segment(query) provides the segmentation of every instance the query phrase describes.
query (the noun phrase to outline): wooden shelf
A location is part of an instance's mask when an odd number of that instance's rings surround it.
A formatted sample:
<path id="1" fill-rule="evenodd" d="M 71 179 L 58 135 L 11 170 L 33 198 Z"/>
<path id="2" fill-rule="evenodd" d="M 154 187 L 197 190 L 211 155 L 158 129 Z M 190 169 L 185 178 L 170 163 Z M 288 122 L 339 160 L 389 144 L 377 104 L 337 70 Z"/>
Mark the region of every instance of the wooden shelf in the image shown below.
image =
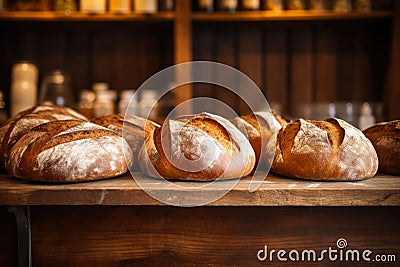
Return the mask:
<path id="1" fill-rule="evenodd" d="M 367 180 L 356 182 L 320 182 L 283 178 L 270 173 L 260 187 L 255 192 L 249 193 L 250 177 L 243 178 L 228 194 L 209 205 L 214 206 L 400 206 L 400 177 L 385 175 L 379 175 Z M 0 205 L 138 205 L 155 206 L 166 205 L 157 201 L 145 193 L 134 181 L 130 175 L 106 180 L 85 183 L 63 184 L 48 184 L 26 181 L 13 178 L 8 175 L 0 175 Z M 139 172 L 132 175 L 139 177 L 146 183 L 152 183 L 152 190 L 170 195 L 191 194 L 193 187 L 198 187 L 202 183 L 190 182 L 177 182 L 183 189 L 175 190 L 156 179 L 148 178 Z M 214 190 L 220 190 L 217 184 L 235 182 L 230 180 L 217 182 Z M 265 178 L 265 173 L 261 173 L 261 178 Z"/>
<path id="2" fill-rule="evenodd" d="M 333 20 L 331 21 L 340 20 L 354 20 L 377 19 L 385 19 L 392 18 L 393 15 L 391 11 L 358 12 L 349 12 L 343 13 L 328 11 L 324 12 L 304 11 L 284 11 L 280 12 L 272 11 L 251 11 L 245 12 L 243 11 L 233 12 L 234 13 L 222 12 L 207 13 L 199 12 L 194 12 L 191 18 L 195 21 L 226 21 L 228 22 L 235 21 L 239 22 L 244 21 L 252 21 L 256 22 L 265 21 L 322 21 Z"/>
<path id="3" fill-rule="evenodd" d="M 24 12 L 4 12 L 0 13 L 0 21 L 31 21 L 56 22 L 61 21 L 84 22 L 106 22 L 143 21 L 172 21 L 175 17 L 175 12 L 160 12 L 152 14 L 139 14 L 135 13 L 125 14 L 114 14 L 110 13 L 100 14 L 86 14 L 79 12 L 75 12 L 70 14 L 66 14 L 61 12 Z"/>

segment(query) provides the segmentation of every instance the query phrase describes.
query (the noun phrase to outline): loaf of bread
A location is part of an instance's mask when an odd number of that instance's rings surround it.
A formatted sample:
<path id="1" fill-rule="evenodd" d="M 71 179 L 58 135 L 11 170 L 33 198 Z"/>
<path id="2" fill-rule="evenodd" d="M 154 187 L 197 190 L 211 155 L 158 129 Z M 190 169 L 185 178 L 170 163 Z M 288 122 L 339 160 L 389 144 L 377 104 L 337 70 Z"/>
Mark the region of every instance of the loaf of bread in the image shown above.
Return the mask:
<path id="1" fill-rule="evenodd" d="M 134 154 L 135 160 L 134 159 L 135 164 L 134 169 L 138 169 L 137 160 L 138 155 L 139 151 L 143 144 L 146 137 L 156 128 L 160 127 L 158 124 L 150 120 L 141 117 L 130 115 L 116 114 L 114 115 L 105 116 L 93 119 L 91 122 L 105 127 L 115 131 L 118 135 L 123 137 L 127 141 L 131 148 Z"/>
<path id="2" fill-rule="evenodd" d="M 231 122 L 219 116 L 207 113 L 203 113 L 195 115 L 179 117 L 175 119 L 168 120 L 160 127 L 151 132 L 141 149 L 139 153 L 139 165 L 143 172 L 150 176 L 157 177 L 162 177 L 172 179 L 205 181 L 210 180 L 236 178 L 242 177 L 248 175 L 254 167 L 255 161 L 255 154 L 249 142 L 246 138 Z"/>
<path id="3" fill-rule="evenodd" d="M 339 119 L 331 118 L 324 121 L 305 120 L 301 119 L 288 124 L 277 133 L 277 137 L 276 148 L 267 147 L 267 151 L 271 152 L 275 149 L 275 154 L 272 169 L 275 173 L 286 176 L 317 180 L 342 181 L 363 180 L 374 176 L 377 171 L 378 165 L 378 158 L 375 150 L 370 141 L 366 138 L 362 132 L 348 123 Z"/>
<path id="4" fill-rule="evenodd" d="M 4 124 L 0 128 L 0 164 L 3 168 L 6 157 L 9 151 L 15 143 L 18 140 L 25 134 L 29 132 L 34 127 L 47 122 L 57 120 L 87 120 L 87 118 L 73 110 L 69 108 L 65 107 L 61 107 L 47 104 L 30 108 L 21 112 L 17 114 L 11 118 Z"/>
<path id="5" fill-rule="evenodd" d="M 379 161 L 379 171 L 385 173 L 391 174 L 400 175 L 400 120 L 394 120 L 396 121 L 385 122 L 377 124 L 363 131 L 366 136 L 372 143 L 377 153 Z"/>
<path id="6" fill-rule="evenodd" d="M 11 148 L 6 159 L 5 166 L 8 172 L 12 175 L 21 178 L 49 182 L 70 182 L 87 181 L 108 178 L 120 175 L 127 171 L 127 164 L 130 165 L 133 159 L 133 154 L 129 146 L 124 139 L 120 137 L 113 131 L 101 126 L 81 120 L 56 120 L 38 125 L 22 136 Z"/>
<path id="7" fill-rule="evenodd" d="M 265 155 L 260 154 L 265 151 L 266 146 L 270 139 L 272 135 L 284 126 L 290 121 L 285 119 L 284 119 L 273 111 L 269 112 L 256 112 L 251 115 L 247 115 L 231 119 L 231 121 L 248 139 L 255 152 L 256 160 L 256 164 L 259 162 L 265 162 Z"/>

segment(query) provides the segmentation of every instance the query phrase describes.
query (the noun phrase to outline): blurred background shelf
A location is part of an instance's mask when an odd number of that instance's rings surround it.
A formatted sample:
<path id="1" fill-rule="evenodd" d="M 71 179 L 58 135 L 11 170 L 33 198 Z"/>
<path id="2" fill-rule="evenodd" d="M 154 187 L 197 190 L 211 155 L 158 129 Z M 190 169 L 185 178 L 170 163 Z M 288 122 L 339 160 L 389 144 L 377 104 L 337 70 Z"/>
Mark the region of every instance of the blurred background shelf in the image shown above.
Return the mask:
<path id="1" fill-rule="evenodd" d="M 68 14 L 62 13 L 64 12 L 46 11 L 31 12 L 27 11 L 16 11 L 14 12 L 10 11 L 0 13 L 0 21 L 12 21 L 41 22 L 39 21 L 48 22 L 66 21 L 83 22 L 90 22 L 94 21 L 105 22 L 113 22 L 136 21 L 144 22 L 147 21 L 172 21 L 175 16 L 175 12 L 159 12 L 152 14 L 140 14 L 136 13 L 124 14 L 113 14 L 109 13 L 101 14 L 87 14 L 79 12 L 75 12 Z"/>
<path id="2" fill-rule="evenodd" d="M 357 12 L 343 12 L 321 11 L 310 11 L 307 10 L 303 11 L 283 11 L 279 12 L 275 11 L 241 11 L 229 13 L 225 12 L 216 12 L 212 13 L 198 12 L 194 12 L 192 16 L 194 21 L 238 21 L 236 22 L 245 21 L 253 21 L 257 22 L 266 21 L 303 21 L 350 20 L 380 19 L 389 19 L 393 17 L 393 13 L 390 11 Z"/>

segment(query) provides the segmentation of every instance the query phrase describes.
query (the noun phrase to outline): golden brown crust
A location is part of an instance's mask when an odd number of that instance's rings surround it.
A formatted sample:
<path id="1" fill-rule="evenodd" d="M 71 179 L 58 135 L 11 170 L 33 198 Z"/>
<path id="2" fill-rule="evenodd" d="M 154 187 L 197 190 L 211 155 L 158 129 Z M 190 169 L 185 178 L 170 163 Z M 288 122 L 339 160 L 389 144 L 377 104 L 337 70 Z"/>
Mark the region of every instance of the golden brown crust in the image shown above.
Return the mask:
<path id="1" fill-rule="evenodd" d="M 323 180 L 361 180 L 374 176 L 377 170 L 378 162 L 376 153 L 370 141 L 359 130 L 347 123 L 339 119 L 332 118 L 325 121 L 306 120 L 300 119 L 289 124 L 278 132 L 277 137 L 276 152 L 272 166 L 272 170 L 276 173 L 282 175 L 308 179 Z"/>
<path id="2" fill-rule="evenodd" d="M 393 121 L 385 122 L 377 124 L 363 131 L 366 136 L 372 143 L 378 155 L 379 161 L 379 171 L 390 174 L 400 175 L 400 120 L 395 120 Z"/>
<path id="3" fill-rule="evenodd" d="M 46 104 L 47 105 L 36 106 L 23 111 L 17 114 L 11 118 L 1 127 L 0 132 L 0 162 L 1 166 L 4 166 L 4 163 L 10 150 L 19 139 L 33 128 L 43 123 L 56 120 L 70 120 L 74 119 L 83 120 L 87 120 L 84 116 L 67 107 L 62 107 Z"/>
<path id="4" fill-rule="evenodd" d="M 255 156 L 250 144 L 243 134 L 233 125 L 229 121 L 218 116 L 206 113 L 196 115 L 181 117 L 173 120 L 169 120 L 164 123 L 161 128 L 155 129 L 146 140 L 139 154 L 141 170 L 148 175 L 155 177 L 162 177 L 172 179 L 208 181 L 207 180 L 238 178 L 246 175 L 251 172 L 255 161 Z"/>
<path id="5" fill-rule="evenodd" d="M 102 126 L 112 130 L 116 132 L 119 136 L 123 137 L 127 141 L 131 148 L 134 154 L 135 159 L 133 169 L 138 170 L 139 169 L 138 162 L 138 155 L 139 151 L 143 144 L 145 139 L 155 129 L 160 127 L 159 125 L 152 121 L 138 116 L 118 114 L 111 115 L 95 118 L 91 122 Z"/>
<path id="6" fill-rule="evenodd" d="M 127 171 L 127 162 L 132 161 L 133 154 L 126 142 L 114 132 L 104 127 L 80 120 L 57 120 L 42 124 L 31 129 L 30 132 L 22 136 L 11 149 L 6 161 L 6 168 L 9 173 L 19 178 L 49 182 L 72 182 L 96 180 L 108 178 L 120 175 Z"/>
<path id="7" fill-rule="evenodd" d="M 281 128 L 287 125 L 289 120 L 283 118 L 278 114 L 273 111 L 269 112 L 257 112 L 250 115 L 246 115 L 232 119 L 231 122 L 240 130 L 246 135 L 255 153 L 256 157 L 256 163 L 266 161 L 263 159 L 259 159 L 261 158 L 262 146 L 266 146 L 272 135 Z"/>

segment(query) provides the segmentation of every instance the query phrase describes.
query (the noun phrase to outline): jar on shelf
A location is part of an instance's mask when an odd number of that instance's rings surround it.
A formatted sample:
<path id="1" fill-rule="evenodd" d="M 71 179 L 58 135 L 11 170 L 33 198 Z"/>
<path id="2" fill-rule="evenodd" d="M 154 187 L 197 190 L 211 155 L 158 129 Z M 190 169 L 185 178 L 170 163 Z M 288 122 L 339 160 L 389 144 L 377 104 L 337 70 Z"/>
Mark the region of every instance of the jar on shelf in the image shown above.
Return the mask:
<path id="1" fill-rule="evenodd" d="M 304 10 L 306 9 L 306 5 L 305 0 L 287 0 L 287 9 L 290 10 Z"/>
<path id="2" fill-rule="evenodd" d="M 324 11 L 328 10 L 328 5 L 327 1 L 330 1 L 328 0 L 310 0 L 310 10 L 317 11 Z"/>
<path id="3" fill-rule="evenodd" d="M 27 61 L 22 61 L 13 65 L 12 69 L 11 86 L 11 95 L 10 99 L 11 107 L 11 116 L 12 116 L 21 111 L 36 105 L 37 103 L 37 97 L 38 71 L 37 67 L 33 64 Z"/>
<path id="4" fill-rule="evenodd" d="M 352 10 L 352 1 L 350 0 L 336 0 L 334 3 L 333 7 L 333 11 L 340 12 L 348 12 Z"/>
<path id="5" fill-rule="evenodd" d="M 129 14 L 131 11 L 131 1 L 129 0 L 109 0 L 109 10 L 111 13 L 120 14 Z"/>
<path id="6" fill-rule="evenodd" d="M 118 106 L 118 112 L 121 114 L 125 114 L 128 110 L 129 115 L 139 115 L 138 111 L 138 107 L 139 103 L 138 104 L 137 94 L 135 94 L 135 90 L 123 90 L 120 94 L 120 100 Z"/>
<path id="7" fill-rule="evenodd" d="M 160 0 L 159 3 L 159 10 L 162 11 L 173 11 L 174 9 L 174 0 Z"/>
<path id="8" fill-rule="evenodd" d="M 135 0 L 133 1 L 134 5 L 134 11 L 137 13 L 142 13 L 149 14 L 156 13 L 158 10 L 158 0 Z"/>
<path id="9" fill-rule="evenodd" d="M 355 0 L 354 3 L 354 10 L 360 12 L 370 12 L 372 8 L 371 7 L 371 0 Z"/>
<path id="10" fill-rule="evenodd" d="M 80 11 L 84 13 L 97 14 L 101 14 L 106 12 L 106 0 L 80 0 Z"/>
<path id="11" fill-rule="evenodd" d="M 57 11 L 63 12 L 67 14 L 77 11 L 77 5 L 76 0 L 56 0 L 54 4 L 54 10 Z"/>
<path id="12" fill-rule="evenodd" d="M 248 10 L 253 11 L 260 10 L 260 0 L 241 0 L 241 9 L 244 10 Z"/>
<path id="13" fill-rule="evenodd" d="M 284 5 L 283 1 L 285 0 L 262 0 L 262 9 L 265 10 L 278 11 L 282 11 L 284 9 Z"/>
<path id="14" fill-rule="evenodd" d="M 200 11 L 209 12 L 213 12 L 214 10 L 214 5 L 213 0 L 198 0 L 197 3 L 197 10 Z"/>
<path id="15" fill-rule="evenodd" d="M 153 120 L 157 119 L 159 114 L 158 109 L 157 98 L 158 100 L 158 94 L 156 90 L 149 89 L 141 90 L 141 92 L 139 106 L 139 114 L 141 117 L 148 118 Z"/>
<path id="16" fill-rule="evenodd" d="M 238 0 L 219 0 L 218 3 L 218 7 L 220 11 L 224 11 L 233 12 L 237 10 L 238 8 Z"/>
<path id="17" fill-rule="evenodd" d="M 96 97 L 93 106 L 94 116 L 97 117 L 106 116 L 110 115 L 115 114 L 115 107 L 116 95 L 117 95 L 115 90 L 102 90 L 96 92 Z"/>
<path id="18" fill-rule="evenodd" d="M 85 89 L 81 91 L 79 96 L 78 111 L 82 114 L 88 118 L 92 118 L 94 117 L 94 113 L 93 106 L 95 99 L 95 93 L 88 89 Z"/>

